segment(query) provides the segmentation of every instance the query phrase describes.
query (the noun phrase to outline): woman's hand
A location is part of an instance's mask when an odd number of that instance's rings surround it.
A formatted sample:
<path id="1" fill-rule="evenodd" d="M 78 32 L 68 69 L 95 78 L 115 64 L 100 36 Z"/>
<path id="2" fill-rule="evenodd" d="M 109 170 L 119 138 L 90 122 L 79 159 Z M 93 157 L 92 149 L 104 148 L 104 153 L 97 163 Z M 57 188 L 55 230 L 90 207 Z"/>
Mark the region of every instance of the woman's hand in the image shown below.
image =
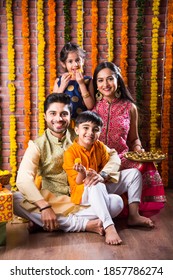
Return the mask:
<path id="1" fill-rule="evenodd" d="M 133 146 L 133 151 L 136 152 L 140 153 L 145 151 L 145 149 L 139 144 L 137 144 Z"/>

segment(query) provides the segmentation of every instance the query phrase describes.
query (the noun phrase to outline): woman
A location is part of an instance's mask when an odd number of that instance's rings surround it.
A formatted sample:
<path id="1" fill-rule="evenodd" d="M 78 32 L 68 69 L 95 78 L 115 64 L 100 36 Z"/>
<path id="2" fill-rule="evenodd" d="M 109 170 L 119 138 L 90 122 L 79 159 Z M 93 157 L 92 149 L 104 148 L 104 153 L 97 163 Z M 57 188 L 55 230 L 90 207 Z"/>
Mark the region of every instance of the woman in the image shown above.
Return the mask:
<path id="1" fill-rule="evenodd" d="M 130 150 L 140 152 L 144 151 L 138 133 L 138 112 L 134 101 L 124 82 L 119 69 L 116 65 L 110 62 L 101 62 L 96 68 L 93 77 L 93 83 L 95 92 L 96 104 L 93 110 L 99 114 L 103 119 L 104 123 L 100 137 L 100 140 L 106 144 L 110 148 L 116 149 L 121 159 L 121 169 L 134 168 L 134 167 L 141 171 L 143 180 L 143 187 L 142 198 L 139 209 L 146 217 L 155 214 L 163 208 L 166 200 L 164 191 L 164 187 L 160 176 L 153 162 L 141 163 L 129 160 L 124 157 L 124 154 Z M 124 208 L 123 214 L 127 215 L 127 207 Z"/>

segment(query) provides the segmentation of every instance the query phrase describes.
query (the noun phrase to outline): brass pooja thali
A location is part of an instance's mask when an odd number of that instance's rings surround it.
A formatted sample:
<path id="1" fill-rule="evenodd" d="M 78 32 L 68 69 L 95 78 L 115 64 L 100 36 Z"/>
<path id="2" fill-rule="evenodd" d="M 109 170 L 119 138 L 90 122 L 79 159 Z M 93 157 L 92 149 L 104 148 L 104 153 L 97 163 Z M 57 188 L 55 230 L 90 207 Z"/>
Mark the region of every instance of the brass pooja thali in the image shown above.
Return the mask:
<path id="1" fill-rule="evenodd" d="M 148 151 L 142 152 L 126 152 L 128 153 L 124 154 L 124 157 L 130 160 L 140 162 L 158 162 L 163 160 L 166 159 L 166 155 L 165 154 L 164 155 L 162 151 L 158 150 L 159 151 L 150 151 L 146 152 Z"/>

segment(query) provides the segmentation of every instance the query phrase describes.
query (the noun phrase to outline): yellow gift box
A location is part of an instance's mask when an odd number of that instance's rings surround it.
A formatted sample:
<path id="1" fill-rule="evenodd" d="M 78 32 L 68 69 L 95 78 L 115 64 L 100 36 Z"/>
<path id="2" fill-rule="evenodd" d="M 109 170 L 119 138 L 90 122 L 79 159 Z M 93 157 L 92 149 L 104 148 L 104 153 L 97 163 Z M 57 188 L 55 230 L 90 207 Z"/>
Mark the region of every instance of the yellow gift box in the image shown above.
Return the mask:
<path id="1" fill-rule="evenodd" d="M 0 191 L 0 223 L 2 222 L 6 222 L 12 220 L 13 216 L 13 199 L 12 192 L 5 188 L 2 188 Z"/>

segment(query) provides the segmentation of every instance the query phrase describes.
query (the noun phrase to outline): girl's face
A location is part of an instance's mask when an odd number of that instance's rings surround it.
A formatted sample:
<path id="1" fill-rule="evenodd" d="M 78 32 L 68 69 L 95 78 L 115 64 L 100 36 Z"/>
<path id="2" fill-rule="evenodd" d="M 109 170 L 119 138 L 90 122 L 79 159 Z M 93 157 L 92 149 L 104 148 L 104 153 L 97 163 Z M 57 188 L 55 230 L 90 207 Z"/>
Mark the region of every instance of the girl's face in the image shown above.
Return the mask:
<path id="1" fill-rule="evenodd" d="M 97 88 L 100 93 L 102 93 L 103 96 L 106 100 L 111 101 L 115 98 L 115 92 L 117 89 L 117 80 L 116 75 L 113 71 L 108 68 L 103 68 L 97 75 Z"/>
<path id="2" fill-rule="evenodd" d="M 63 64 L 64 68 L 66 68 L 68 72 L 74 75 L 77 71 L 81 70 L 81 72 L 83 72 L 83 68 L 84 60 L 80 55 L 79 52 L 69 52 L 69 53 L 66 60 Z"/>

